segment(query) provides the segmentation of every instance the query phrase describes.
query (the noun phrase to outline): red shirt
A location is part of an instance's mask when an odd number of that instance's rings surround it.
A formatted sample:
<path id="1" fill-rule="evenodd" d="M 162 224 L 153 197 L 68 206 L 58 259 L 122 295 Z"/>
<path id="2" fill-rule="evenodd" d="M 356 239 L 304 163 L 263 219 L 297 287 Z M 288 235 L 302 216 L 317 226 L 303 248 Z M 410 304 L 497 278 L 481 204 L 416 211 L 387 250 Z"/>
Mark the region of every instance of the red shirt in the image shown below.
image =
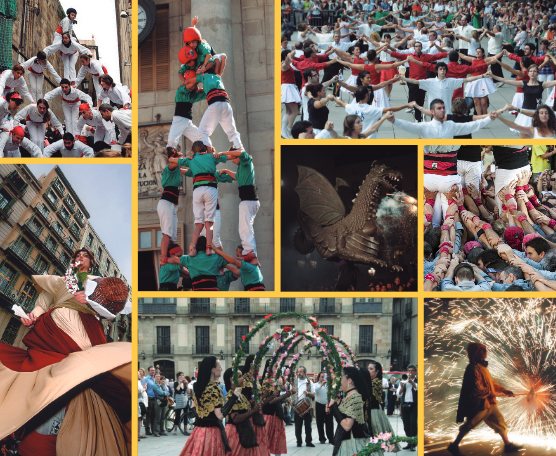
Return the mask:
<path id="1" fill-rule="evenodd" d="M 281 71 L 281 84 L 295 84 L 295 75 L 294 70 L 291 66 L 285 71 Z"/>
<path id="2" fill-rule="evenodd" d="M 536 65 L 541 65 L 544 61 L 546 56 L 538 57 L 531 55 L 528 56 Z M 509 57 L 510 60 L 515 60 L 513 61 L 521 62 L 522 57 L 520 57 L 515 54 L 510 53 L 508 57 Z"/>
<path id="3" fill-rule="evenodd" d="M 353 58 L 353 63 L 356 64 L 365 64 L 365 62 L 363 59 L 359 59 Z M 351 69 L 351 74 L 354 76 L 358 76 L 362 70 Z"/>
<path id="4" fill-rule="evenodd" d="M 447 66 L 448 70 L 447 71 L 446 77 L 453 78 L 466 78 L 468 74 L 472 71 L 471 67 L 467 65 L 461 65 L 456 62 L 450 62 Z M 464 96 L 463 86 L 454 91 L 454 94 L 452 98 L 452 101 L 457 98 L 463 98 Z"/>
<path id="5" fill-rule="evenodd" d="M 316 70 L 317 72 L 324 69 L 327 65 L 324 63 L 320 63 L 315 60 L 308 59 L 303 56 L 303 60 L 299 59 L 292 59 L 296 62 L 295 67 L 301 72 L 302 78 L 302 88 L 306 85 L 306 81 L 303 75 L 305 69 L 311 68 Z"/>
<path id="6" fill-rule="evenodd" d="M 415 10 L 419 12 L 422 12 L 422 10 L 419 4 L 415 5 L 413 5 L 412 8 L 412 10 Z"/>
<path id="7" fill-rule="evenodd" d="M 380 84 L 380 73 L 377 73 L 375 69 L 376 64 L 371 64 L 373 65 L 364 65 L 364 70 L 362 71 L 367 71 L 370 73 L 371 79 L 371 85 L 376 85 Z"/>
<path id="8" fill-rule="evenodd" d="M 421 80 L 423 79 L 427 79 L 427 68 L 424 67 L 412 62 L 409 62 L 411 79 Z M 413 54 L 414 58 L 422 62 L 433 62 L 447 57 L 447 53 L 445 51 L 444 53 L 432 54 L 422 54 L 419 56 Z M 391 56 L 400 60 L 405 60 L 409 54 L 403 54 L 396 52 L 392 52 Z"/>
<path id="9" fill-rule="evenodd" d="M 472 72 L 472 76 L 476 76 L 481 75 L 486 73 L 489 65 L 484 63 L 486 59 L 474 59 L 472 63 L 471 68 Z"/>

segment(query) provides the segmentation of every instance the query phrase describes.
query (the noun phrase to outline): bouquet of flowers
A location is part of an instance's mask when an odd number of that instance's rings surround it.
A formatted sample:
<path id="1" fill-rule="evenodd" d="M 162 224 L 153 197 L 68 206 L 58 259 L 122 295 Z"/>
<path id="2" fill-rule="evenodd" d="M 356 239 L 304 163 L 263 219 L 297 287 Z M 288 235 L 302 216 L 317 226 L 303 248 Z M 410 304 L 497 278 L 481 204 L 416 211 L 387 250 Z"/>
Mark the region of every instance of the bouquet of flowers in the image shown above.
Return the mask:
<path id="1" fill-rule="evenodd" d="M 78 261 L 70 264 L 67 270 L 63 279 L 69 292 L 75 295 L 78 291 L 84 291 L 84 287 L 83 284 L 87 278 L 88 274 L 87 272 L 79 272 L 78 266 L 82 263 Z"/>
<path id="2" fill-rule="evenodd" d="M 394 437 L 391 433 L 381 433 L 376 437 L 371 437 L 369 444 L 353 456 L 370 456 L 374 453 L 389 452 L 394 452 L 397 443 L 406 442 L 411 445 L 417 445 L 417 437 L 404 437 L 398 436 Z"/>

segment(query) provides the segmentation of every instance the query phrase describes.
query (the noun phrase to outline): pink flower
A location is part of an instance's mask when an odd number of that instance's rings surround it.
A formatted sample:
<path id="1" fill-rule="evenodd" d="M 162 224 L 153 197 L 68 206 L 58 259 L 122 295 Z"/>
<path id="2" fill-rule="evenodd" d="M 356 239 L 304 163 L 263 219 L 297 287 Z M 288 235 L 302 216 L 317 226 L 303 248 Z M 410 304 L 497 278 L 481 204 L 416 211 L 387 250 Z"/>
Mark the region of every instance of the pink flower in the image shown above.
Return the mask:
<path id="1" fill-rule="evenodd" d="M 295 354 L 293 357 L 293 359 L 297 360 L 298 358 L 299 360 L 299 354 Z"/>
<path id="2" fill-rule="evenodd" d="M 288 367 L 285 371 L 285 373 L 288 377 L 290 374 L 290 370 Z"/>
<path id="3" fill-rule="evenodd" d="M 284 343 L 280 343 L 280 347 L 284 347 Z"/>

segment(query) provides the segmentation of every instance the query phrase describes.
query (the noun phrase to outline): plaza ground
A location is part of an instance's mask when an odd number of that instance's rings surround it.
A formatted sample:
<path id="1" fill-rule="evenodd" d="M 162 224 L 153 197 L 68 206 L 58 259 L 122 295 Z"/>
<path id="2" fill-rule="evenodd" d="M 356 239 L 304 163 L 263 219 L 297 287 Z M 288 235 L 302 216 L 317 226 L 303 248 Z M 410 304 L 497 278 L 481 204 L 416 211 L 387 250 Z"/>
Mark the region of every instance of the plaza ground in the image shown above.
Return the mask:
<path id="1" fill-rule="evenodd" d="M 138 445 L 138 456 L 178 456 L 189 437 L 184 436 L 179 430 L 175 437 L 172 433 L 166 436 L 156 437 L 150 436 L 146 439 L 141 439 Z M 304 442 L 302 447 L 297 447 L 294 425 L 286 426 L 286 436 L 288 452 L 288 456 L 332 456 L 333 446 L 327 443 L 323 444 L 319 443 L 315 419 L 312 422 L 312 436 L 314 448 L 306 447 Z M 401 436 L 405 436 L 401 416 L 396 415 L 389 418 L 392 427 L 395 434 Z M 395 454 L 401 456 L 417 455 L 416 451 L 403 450 Z M 142 433 L 145 433 L 144 428 L 142 428 Z M 303 430 L 303 437 L 305 436 Z"/>

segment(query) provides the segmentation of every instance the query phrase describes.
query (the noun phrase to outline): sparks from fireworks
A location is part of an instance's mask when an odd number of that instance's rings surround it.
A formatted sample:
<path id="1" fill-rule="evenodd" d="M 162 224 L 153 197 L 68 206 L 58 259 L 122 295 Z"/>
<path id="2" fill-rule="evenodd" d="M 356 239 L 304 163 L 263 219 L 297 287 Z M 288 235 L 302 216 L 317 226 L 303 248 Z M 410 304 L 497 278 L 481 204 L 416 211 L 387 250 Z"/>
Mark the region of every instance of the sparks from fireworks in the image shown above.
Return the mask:
<path id="1" fill-rule="evenodd" d="M 556 449 L 556 305 L 552 300 L 540 299 L 459 299 L 450 301 L 446 308 L 441 300 L 426 300 L 429 316 L 425 324 L 425 431 L 427 442 L 437 442 L 452 439 L 457 435 L 459 426 L 455 421 L 464 371 L 468 363 L 466 349 L 468 342 L 481 342 L 487 346 L 488 352 L 489 369 L 494 380 L 515 393 L 516 397 L 503 397 L 498 399 L 498 406 L 506 421 L 510 439 L 529 445 L 543 445 L 549 449 Z M 465 437 L 463 442 L 488 441 L 502 446 L 502 440 L 483 424 Z"/>

